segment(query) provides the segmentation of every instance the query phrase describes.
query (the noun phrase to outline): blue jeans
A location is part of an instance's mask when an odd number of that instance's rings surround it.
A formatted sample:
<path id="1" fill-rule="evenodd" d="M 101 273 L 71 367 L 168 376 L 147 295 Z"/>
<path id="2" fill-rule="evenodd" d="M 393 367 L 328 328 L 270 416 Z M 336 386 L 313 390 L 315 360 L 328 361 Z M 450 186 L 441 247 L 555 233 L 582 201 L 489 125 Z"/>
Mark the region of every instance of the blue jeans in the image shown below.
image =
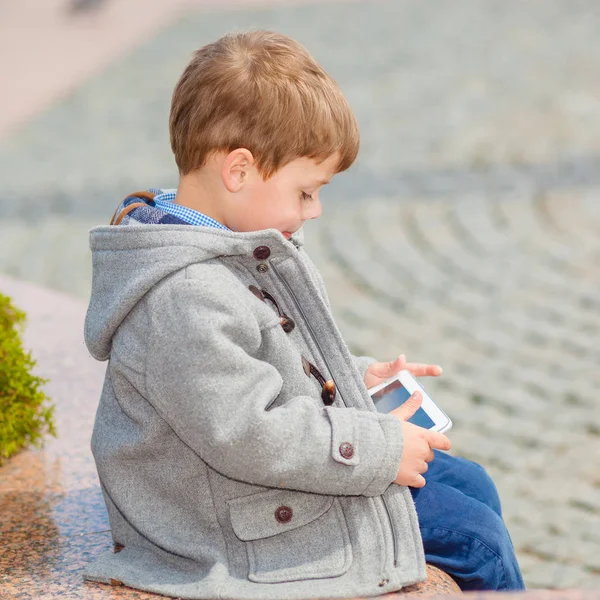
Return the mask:
<path id="1" fill-rule="evenodd" d="M 500 500 L 495 485 L 483 467 L 471 461 L 435 451 L 435 458 L 424 475 L 427 482 L 424 488 L 410 488 L 415 504 L 424 545 L 426 561 L 451 575 L 462 590 L 523 590 L 524 585 L 511 540 L 501 515 Z"/>

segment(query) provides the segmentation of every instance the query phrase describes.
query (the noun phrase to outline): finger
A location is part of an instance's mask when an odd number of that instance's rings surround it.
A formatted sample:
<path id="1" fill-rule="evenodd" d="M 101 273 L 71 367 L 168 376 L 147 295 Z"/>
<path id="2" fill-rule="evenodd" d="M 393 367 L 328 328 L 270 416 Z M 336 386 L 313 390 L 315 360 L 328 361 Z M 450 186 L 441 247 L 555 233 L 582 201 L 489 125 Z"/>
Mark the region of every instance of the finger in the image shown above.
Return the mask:
<path id="1" fill-rule="evenodd" d="M 451 443 L 449 439 L 446 435 L 428 430 L 426 432 L 426 438 L 431 448 L 434 448 L 442 450 L 450 450 L 451 446 Z"/>
<path id="2" fill-rule="evenodd" d="M 426 458 L 425 459 L 426 462 L 431 462 L 434 460 L 435 456 L 434 452 L 430 447 L 430 449 Z"/>
<path id="3" fill-rule="evenodd" d="M 442 366 L 437 365 L 433 365 L 422 363 L 406 363 L 404 366 L 405 369 L 411 372 L 415 377 L 430 376 L 440 376 L 443 372 Z"/>
<path id="4" fill-rule="evenodd" d="M 410 487 L 418 488 L 422 488 L 426 485 L 426 481 L 424 477 L 421 475 L 417 475 L 413 483 Z"/>
<path id="5" fill-rule="evenodd" d="M 419 471 L 421 474 L 426 473 L 429 467 L 428 463 L 425 461 L 424 460 L 422 465 Z"/>
<path id="6" fill-rule="evenodd" d="M 416 391 L 410 397 L 402 406 L 397 409 L 393 411 L 396 417 L 404 421 L 406 421 L 415 414 L 421 405 L 423 400 L 422 392 Z"/>
<path id="7" fill-rule="evenodd" d="M 406 362 L 406 358 L 404 355 L 400 355 L 397 359 L 387 362 L 383 362 L 373 363 L 370 367 L 370 371 L 372 374 L 382 378 L 387 378 L 393 376 L 405 367 Z"/>

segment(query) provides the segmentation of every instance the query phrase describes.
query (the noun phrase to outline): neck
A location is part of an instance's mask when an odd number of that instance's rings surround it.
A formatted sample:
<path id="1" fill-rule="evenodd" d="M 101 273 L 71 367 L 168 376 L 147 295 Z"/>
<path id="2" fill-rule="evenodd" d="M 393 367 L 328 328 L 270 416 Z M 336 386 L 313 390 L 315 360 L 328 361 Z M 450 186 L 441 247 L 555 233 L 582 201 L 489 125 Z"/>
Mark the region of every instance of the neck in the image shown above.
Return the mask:
<path id="1" fill-rule="evenodd" d="M 210 177 L 200 171 L 180 177 L 178 188 L 175 201 L 176 203 L 187 207 L 197 211 L 225 225 L 225 216 L 223 213 L 223 203 L 218 190 L 212 182 Z"/>

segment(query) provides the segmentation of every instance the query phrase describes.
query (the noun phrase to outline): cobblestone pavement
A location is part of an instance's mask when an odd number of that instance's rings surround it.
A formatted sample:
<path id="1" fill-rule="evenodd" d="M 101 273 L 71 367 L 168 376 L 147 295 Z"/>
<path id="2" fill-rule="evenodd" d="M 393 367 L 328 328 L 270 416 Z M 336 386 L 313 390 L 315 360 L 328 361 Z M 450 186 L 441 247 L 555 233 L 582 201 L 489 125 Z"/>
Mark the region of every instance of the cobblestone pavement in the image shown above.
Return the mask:
<path id="1" fill-rule="evenodd" d="M 415 359 L 441 363 L 445 376 L 425 384 L 454 419 L 454 451 L 485 464 L 499 485 L 506 516 L 529 587 L 600 587 L 600 411 L 598 407 L 600 349 L 600 84 L 600 10 L 594 1 L 525 3 L 514 0 L 431 0 L 425 4 L 399 0 L 388 3 L 362 2 L 190 14 L 99 75 L 0 144 L 0 271 L 86 297 L 91 282 L 86 228 L 108 219 L 121 196 L 139 188 L 176 183 L 166 128 L 170 92 L 192 49 L 229 30 L 258 26 L 288 32 L 307 45 L 337 79 L 358 115 L 363 141 L 359 164 L 327 187 L 323 219 L 307 226 L 307 246 L 324 274 L 341 329 L 354 350 L 387 359 L 401 352 Z"/>

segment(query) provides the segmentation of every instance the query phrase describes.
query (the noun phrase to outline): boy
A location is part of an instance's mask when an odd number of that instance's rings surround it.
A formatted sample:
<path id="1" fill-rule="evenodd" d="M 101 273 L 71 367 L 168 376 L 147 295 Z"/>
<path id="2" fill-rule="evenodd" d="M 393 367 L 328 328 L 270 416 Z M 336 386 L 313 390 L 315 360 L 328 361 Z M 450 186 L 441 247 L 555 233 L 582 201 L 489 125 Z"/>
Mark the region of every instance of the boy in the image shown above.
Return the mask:
<path id="1" fill-rule="evenodd" d="M 300 45 L 284 36 L 262 31 L 225 37 L 197 51 L 174 90 L 170 121 L 171 143 L 181 176 L 177 191 L 150 190 L 129 196 L 117 209 L 111 225 L 91 231 L 94 270 L 93 287 L 86 323 L 86 344 L 95 357 L 109 362 L 91 443 L 109 515 L 116 550 L 89 566 L 85 578 L 186 598 L 293 598 L 374 596 L 426 579 L 423 546 L 411 492 L 423 491 L 428 463 L 447 462 L 438 476 L 440 497 L 424 498 L 421 527 L 435 543 L 426 557 L 452 574 L 466 587 L 519 587 L 509 540 L 499 515 L 477 498 L 486 500 L 496 491 L 480 468 L 441 454 L 434 460 L 434 449 L 450 449 L 448 438 L 405 422 L 421 402 L 418 396 L 392 414 L 377 414 L 366 389 L 407 366 L 418 375 L 439 375 L 437 366 L 406 365 L 404 356 L 389 364 L 351 356 L 333 321 L 321 279 L 302 248 L 300 228 L 306 220 L 320 216 L 319 190 L 337 173 L 348 168 L 356 157 L 359 141 L 356 121 L 339 88 Z M 477 548 L 470 547 L 468 501 L 482 506 L 477 517 L 494 526 L 478 533 Z M 443 536 L 447 515 L 437 513 L 434 503 L 447 501 L 443 485 L 461 495 L 463 502 L 452 498 L 451 540 Z M 493 572 L 487 581 L 472 574 L 484 559 Z M 442 480 L 454 469 L 453 488 Z M 474 562 L 463 555 L 478 549 Z M 470 484 L 465 494 L 455 489 Z"/>

